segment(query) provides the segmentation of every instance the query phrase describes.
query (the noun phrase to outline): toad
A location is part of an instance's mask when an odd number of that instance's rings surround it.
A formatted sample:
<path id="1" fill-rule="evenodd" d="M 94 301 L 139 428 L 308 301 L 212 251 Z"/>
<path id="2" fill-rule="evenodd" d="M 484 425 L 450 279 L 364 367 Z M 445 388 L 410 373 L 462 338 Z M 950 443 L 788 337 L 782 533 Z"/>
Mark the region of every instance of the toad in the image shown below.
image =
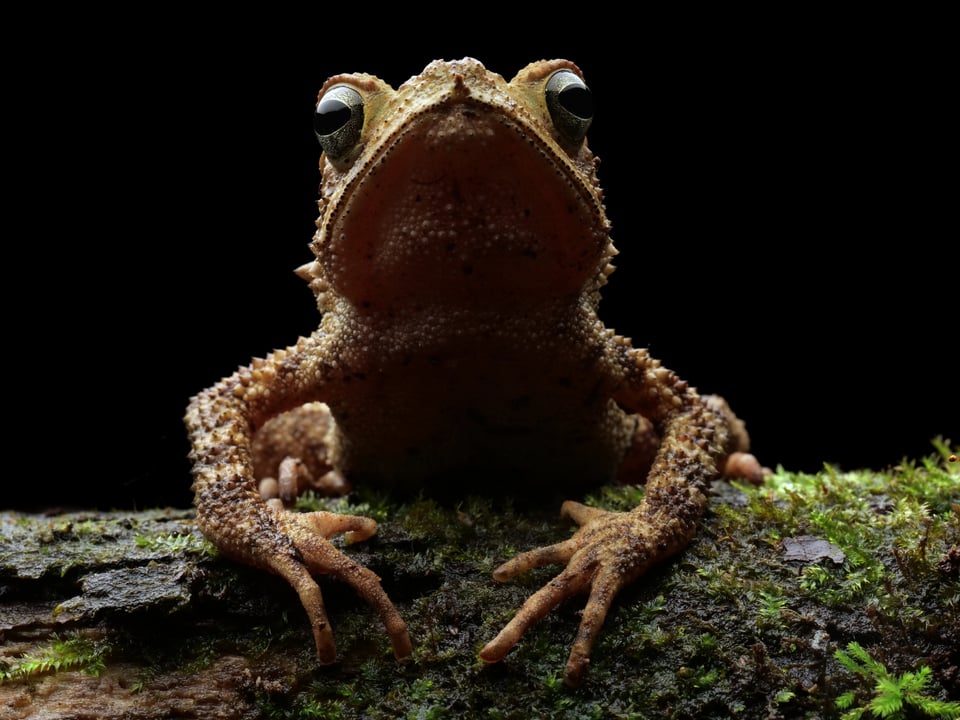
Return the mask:
<path id="1" fill-rule="evenodd" d="M 314 124 L 322 150 L 318 229 L 310 246 L 316 259 L 297 270 L 314 292 L 322 318 L 318 331 L 243 368 L 191 399 L 187 413 L 198 527 L 225 556 L 282 576 L 296 591 L 308 614 L 320 663 L 332 663 L 337 653 L 316 575 L 330 575 L 349 584 L 380 616 L 398 659 L 412 654 L 406 625 L 374 573 L 331 544 L 330 537 L 366 540 L 377 530 L 373 519 L 327 512 L 293 513 L 267 488 L 261 498 L 258 476 L 275 475 L 289 500 L 305 476 L 334 488 L 368 481 L 410 486 L 439 481 L 482 492 L 485 483 L 501 477 L 514 484 L 550 487 L 610 481 L 646 482 L 645 496 L 632 512 L 610 512 L 567 501 L 560 511 L 580 528 L 564 542 L 520 553 L 495 570 L 494 579 L 502 583 L 532 568 L 557 563 L 565 569 L 524 603 L 512 620 L 479 653 L 484 662 L 499 662 L 531 626 L 571 595 L 588 596 L 563 676 L 570 685 L 579 683 L 610 605 L 621 589 L 690 543 L 706 505 L 708 484 L 720 474 L 759 475 L 744 427 L 719 397 L 702 396 L 648 354 L 601 324 L 596 309 L 615 254 L 592 153 L 584 142 L 592 117 L 592 98 L 579 68 L 565 59 L 531 63 L 508 82 L 473 59 L 434 63 L 396 89 L 371 74 L 343 74 L 328 79 L 320 92 Z"/>

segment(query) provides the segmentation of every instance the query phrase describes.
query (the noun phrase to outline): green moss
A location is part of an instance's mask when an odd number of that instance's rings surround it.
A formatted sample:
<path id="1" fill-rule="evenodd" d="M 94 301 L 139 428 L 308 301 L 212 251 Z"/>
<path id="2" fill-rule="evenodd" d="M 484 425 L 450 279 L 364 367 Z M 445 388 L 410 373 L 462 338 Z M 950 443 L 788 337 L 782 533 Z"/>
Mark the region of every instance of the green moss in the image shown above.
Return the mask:
<path id="1" fill-rule="evenodd" d="M 111 649 L 109 643 L 84 636 L 78 633 L 70 633 L 64 636 L 54 634 L 49 641 L 0 668 L 0 682 L 22 679 L 36 675 L 67 670 L 81 670 L 92 675 L 99 675 L 105 666 L 105 658 Z"/>
<path id="2" fill-rule="evenodd" d="M 342 514 L 356 515 L 373 518 L 379 522 L 385 520 L 389 513 L 390 509 L 385 495 L 365 491 L 363 501 L 356 501 L 355 496 L 351 495 L 340 497 L 323 497 L 310 490 L 298 496 L 295 506 L 296 510 L 302 512 L 324 511 Z"/>
<path id="3" fill-rule="evenodd" d="M 645 494 L 645 487 L 641 485 L 610 485 L 604 487 L 596 494 L 588 495 L 584 501 L 585 504 L 613 511 L 628 511 L 639 504 Z"/>
<path id="4" fill-rule="evenodd" d="M 152 536 L 137 535 L 134 540 L 135 544 L 139 547 L 170 554 L 191 553 L 202 553 L 216 555 L 216 550 L 213 545 L 198 535 L 191 533 L 171 533 Z"/>
<path id="5" fill-rule="evenodd" d="M 668 568 L 664 582 L 648 576 L 638 584 L 656 584 L 666 593 L 661 619 L 630 608 L 628 599 L 608 622 L 600 643 L 643 661 L 654 678 L 660 665 L 680 666 L 689 690 L 717 689 L 729 699 L 736 688 L 801 713 L 829 703 L 822 674 L 833 672 L 823 650 L 844 637 L 887 637 L 887 649 L 902 665 L 924 655 L 936 657 L 938 670 L 947 674 L 956 657 L 958 583 L 946 560 L 960 540 L 957 509 L 958 489 L 956 463 L 948 462 L 949 453 L 900 466 L 887 473 L 842 473 L 831 467 L 816 475 L 791 474 L 781 470 L 761 487 L 738 486 L 733 494 L 722 485 L 698 540 Z M 841 547 L 847 557 L 839 566 L 826 559 L 785 562 L 781 539 L 801 535 L 819 536 Z M 709 700 L 693 705 L 665 681 L 651 687 L 650 700 L 640 705 L 653 715 L 666 707 L 707 708 Z M 692 656 L 684 639 L 697 624 L 718 639 L 715 658 Z M 722 714 L 736 712 L 737 702 L 727 699 Z M 595 653 L 594 671 L 604 658 L 602 651 Z M 676 618 L 685 616 L 693 625 L 677 624 Z"/>
<path id="6" fill-rule="evenodd" d="M 839 649 L 833 654 L 843 667 L 859 676 L 864 682 L 864 686 L 872 686 L 872 697 L 868 700 L 861 699 L 856 691 L 849 691 L 838 697 L 836 703 L 838 708 L 845 711 L 841 720 L 858 720 L 867 712 L 869 717 L 891 718 L 895 720 L 906 718 L 911 711 L 928 717 L 949 719 L 960 718 L 960 702 L 944 702 L 925 695 L 931 680 L 931 669 L 925 665 L 915 672 L 906 672 L 898 677 L 891 674 L 883 664 L 876 660 L 856 642 L 850 642 L 845 651 Z"/>
<path id="7" fill-rule="evenodd" d="M 364 490 L 347 502 L 309 499 L 310 508 L 370 515 L 380 523 L 377 535 L 364 543 L 342 544 L 344 551 L 376 572 L 406 621 L 415 644 L 414 662 L 396 663 L 377 617 L 345 583 L 319 578 L 338 647 L 337 664 L 318 667 L 307 622 L 296 594 L 280 579 L 198 551 L 189 519 L 128 522 L 128 530 L 107 527 L 100 537 L 141 537 L 115 556 L 190 568 L 175 574 L 191 592 L 191 603 L 147 605 L 135 617 L 105 618 L 111 658 L 144 666 L 140 688 L 148 694 L 152 677 L 168 672 L 199 671 L 224 656 L 246 658 L 252 677 L 264 679 L 250 693 L 263 717 L 370 718 L 624 718 L 755 717 L 778 713 L 785 717 L 835 717 L 874 702 L 878 679 L 851 671 L 834 652 L 856 641 L 907 691 L 941 704 L 960 701 L 956 639 L 960 634 L 960 579 L 956 568 L 960 533 L 960 463 L 950 461 L 951 447 L 941 442 L 937 455 L 882 472 L 845 472 L 831 466 L 814 475 L 779 470 L 759 487 L 719 482 L 693 545 L 622 592 L 613 606 L 592 655 L 591 669 L 582 688 L 568 689 L 560 679 L 586 598 L 570 599 L 533 627 L 504 662 L 486 667 L 476 655 L 531 594 L 550 581 L 560 566 L 539 568 L 502 585 L 491 580 L 491 570 L 516 553 L 569 538 L 574 526 L 559 519 L 558 505 L 519 509 L 504 501 L 468 497 L 450 505 L 425 497 L 399 502 Z M 62 594 L 66 599 L 81 591 L 74 579 L 97 535 L 76 519 L 42 520 L 69 540 L 49 545 L 53 558 L 16 534 L 24 523 L 11 521 L 9 548 L 0 537 L 0 555 L 17 578 L 49 578 L 70 563 Z M 787 560 L 784 541 L 804 536 L 820 539 L 843 553 L 840 563 L 826 557 Z M 643 488 L 613 486 L 596 491 L 588 502 L 609 509 L 627 509 L 638 503 Z M 837 701 L 848 696 L 852 704 L 838 711 Z M 107 553 L 107 543 L 98 542 L 96 552 Z"/>

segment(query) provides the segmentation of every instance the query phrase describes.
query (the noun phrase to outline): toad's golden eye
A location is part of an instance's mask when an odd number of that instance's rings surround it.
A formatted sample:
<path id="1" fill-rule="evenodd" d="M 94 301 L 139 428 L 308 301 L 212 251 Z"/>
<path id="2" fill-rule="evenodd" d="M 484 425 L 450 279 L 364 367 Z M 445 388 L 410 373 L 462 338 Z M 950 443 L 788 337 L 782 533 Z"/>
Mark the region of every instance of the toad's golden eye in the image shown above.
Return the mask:
<path id="1" fill-rule="evenodd" d="M 567 70 L 560 70 L 552 75 L 548 80 L 545 87 L 546 104 L 555 127 L 562 139 L 574 145 L 579 145 L 584 139 L 593 117 L 594 109 L 591 92 L 582 79 L 574 72 Z"/>
<path id="2" fill-rule="evenodd" d="M 360 139 L 364 118 L 362 96 L 356 91 L 345 85 L 331 87 L 318 102 L 314 118 L 314 131 L 325 153 L 333 160 L 340 159 L 349 153 Z"/>

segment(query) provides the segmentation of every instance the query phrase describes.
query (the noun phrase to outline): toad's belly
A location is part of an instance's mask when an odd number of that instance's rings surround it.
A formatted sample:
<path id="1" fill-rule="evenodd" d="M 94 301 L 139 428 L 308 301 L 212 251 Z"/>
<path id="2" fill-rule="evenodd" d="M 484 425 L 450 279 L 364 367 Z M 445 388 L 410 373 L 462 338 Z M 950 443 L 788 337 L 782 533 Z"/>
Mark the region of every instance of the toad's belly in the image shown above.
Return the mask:
<path id="1" fill-rule="evenodd" d="M 406 374 L 401 378 L 354 384 L 349 401 L 330 404 L 337 426 L 333 460 L 353 482 L 371 480 L 392 485 L 471 483 L 567 487 L 571 485 L 602 482 L 612 478 L 632 438 L 636 421 L 598 391 L 564 376 L 534 378 L 518 372 L 505 379 L 501 369 L 487 378 L 476 368 L 469 369 L 466 377 L 461 372 L 435 368 L 433 372 Z"/>

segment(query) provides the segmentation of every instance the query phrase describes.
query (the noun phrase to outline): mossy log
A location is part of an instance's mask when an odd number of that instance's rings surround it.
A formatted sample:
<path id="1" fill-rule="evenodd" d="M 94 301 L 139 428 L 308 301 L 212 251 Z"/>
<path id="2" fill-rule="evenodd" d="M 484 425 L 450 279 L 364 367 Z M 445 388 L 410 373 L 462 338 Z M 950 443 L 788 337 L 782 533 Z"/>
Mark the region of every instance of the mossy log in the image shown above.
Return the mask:
<path id="1" fill-rule="evenodd" d="M 582 687 L 569 689 L 559 679 L 583 603 L 568 602 L 533 629 L 503 663 L 484 667 L 476 654 L 529 595 L 552 576 L 548 567 L 501 586 L 491 580 L 491 569 L 517 551 L 560 540 L 572 530 L 556 518 L 556 506 L 520 509 L 507 502 L 473 498 L 454 505 L 421 499 L 399 503 L 369 494 L 337 501 L 311 499 L 303 504 L 372 515 L 381 523 L 377 537 L 344 549 L 374 570 L 408 622 L 416 647 L 412 663 L 397 663 L 375 615 L 341 583 L 320 579 L 340 653 L 334 666 L 318 667 L 306 619 L 295 594 L 280 579 L 221 559 L 195 529 L 192 511 L 85 512 L 51 515 L 0 513 L 0 718 L 23 718 L 548 718 L 853 717 L 850 712 L 877 710 L 879 666 L 892 684 L 926 667 L 924 685 L 911 696 L 904 688 L 902 717 L 960 717 L 960 474 L 946 444 L 936 456 L 884 472 L 793 474 L 779 470 L 759 488 L 718 483 L 698 537 L 689 549 L 624 592 L 608 618 Z M 634 505 L 643 488 L 609 487 L 589 500 L 612 510 Z M 854 641 L 876 662 L 859 673 L 842 653 Z"/>

